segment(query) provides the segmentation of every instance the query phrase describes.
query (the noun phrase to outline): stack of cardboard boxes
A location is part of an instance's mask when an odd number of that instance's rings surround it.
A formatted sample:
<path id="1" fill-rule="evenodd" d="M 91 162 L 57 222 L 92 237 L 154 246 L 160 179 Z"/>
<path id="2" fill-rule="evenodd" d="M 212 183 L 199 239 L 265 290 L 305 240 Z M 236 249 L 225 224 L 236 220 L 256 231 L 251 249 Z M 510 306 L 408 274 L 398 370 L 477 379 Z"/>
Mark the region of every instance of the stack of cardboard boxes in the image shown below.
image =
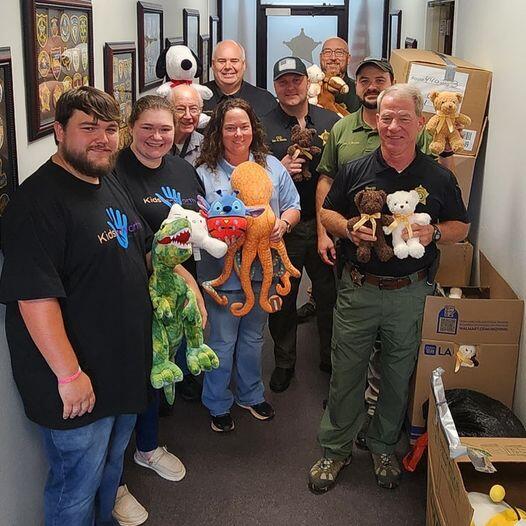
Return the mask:
<path id="1" fill-rule="evenodd" d="M 455 155 L 455 173 L 461 190 L 464 203 L 468 205 L 475 165 L 486 123 L 486 111 L 492 76 L 491 72 L 477 67 L 458 58 L 423 50 L 413 49 L 399 49 L 392 52 L 390 59 L 397 81 L 415 84 L 422 92 L 425 98 L 424 113 L 427 121 L 434 113 L 434 108 L 427 96 L 431 91 L 451 91 L 463 93 L 461 111 L 470 117 L 472 122 L 469 128 L 464 130 L 464 150 L 461 155 Z M 469 286 L 473 254 L 473 247 L 468 241 L 458 244 L 440 247 L 442 255 L 437 281 L 444 286 Z"/>

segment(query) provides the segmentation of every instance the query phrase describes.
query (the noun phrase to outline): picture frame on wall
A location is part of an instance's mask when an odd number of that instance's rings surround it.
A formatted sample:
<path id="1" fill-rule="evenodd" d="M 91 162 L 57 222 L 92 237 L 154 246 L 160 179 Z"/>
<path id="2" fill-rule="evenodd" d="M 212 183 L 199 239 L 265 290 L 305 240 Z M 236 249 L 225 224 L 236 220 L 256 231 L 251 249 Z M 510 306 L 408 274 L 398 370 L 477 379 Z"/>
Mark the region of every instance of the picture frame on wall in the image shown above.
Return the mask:
<path id="1" fill-rule="evenodd" d="M 163 83 L 163 79 L 159 79 L 156 75 L 156 66 L 157 60 L 163 48 L 164 41 L 163 32 L 163 5 L 137 1 L 138 44 L 139 84 L 139 92 L 147 91 L 159 86 Z"/>
<path id="2" fill-rule="evenodd" d="M 22 13 L 24 32 L 24 54 L 28 128 L 28 140 L 33 141 L 48 134 L 52 133 L 57 101 L 62 93 L 76 87 L 84 85 L 94 85 L 93 48 L 93 25 L 91 0 L 22 0 Z"/>
<path id="3" fill-rule="evenodd" d="M 136 99 L 136 49 L 134 41 L 116 42 L 106 43 L 104 49 L 104 87 L 105 91 L 114 97 L 119 106 L 120 117 L 119 128 L 119 147 L 122 148 L 125 144 L 128 136 L 127 129 L 128 120 L 131 114 L 132 109 Z"/>
<path id="4" fill-rule="evenodd" d="M 200 43 L 199 49 L 200 47 L 199 57 L 202 63 L 202 73 L 200 77 L 200 83 L 203 84 L 207 83 L 210 79 L 209 80 L 210 57 L 210 35 L 200 35 L 199 39 Z"/>
<path id="5" fill-rule="evenodd" d="M 210 16 L 209 25 L 210 42 L 209 46 L 210 60 L 209 66 L 211 67 L 212 63 L 212 58 L 213 52 L 219 41 L 219 16 Z"/>
<path id="6" fill-rule="evenodd" d="M 0 222 L 7 206 L 18 186 L 18 173 L 16 143 L 12 70 L 11 52 L 9 47 L 2 47 L 0 50 Z"/>
<path id="7" fill-rule="evenodd" d="M 401 9 L 390 13 L 389 16 L 389 28 L 388 51 L 388 58 L 390 57 L 392 50 L 396 49 L 400 49 L 401 45 L 402 13 Z"/>
<path id="8" fill-rule="evenodd" d="M 180 37 L 166 37 L 165 40 L 165 48 L 176 45 L 184 45 L 184 40 L 182 36 Z"/>
<path id="9" fill-rule="evenodd" d="M 199 50 L 200 18 L 200 14 L 198 10 L 185 8 L 183 11 L 183 36 L 184 44 L 194 52 L 196 56 L 199 56 Z"/>

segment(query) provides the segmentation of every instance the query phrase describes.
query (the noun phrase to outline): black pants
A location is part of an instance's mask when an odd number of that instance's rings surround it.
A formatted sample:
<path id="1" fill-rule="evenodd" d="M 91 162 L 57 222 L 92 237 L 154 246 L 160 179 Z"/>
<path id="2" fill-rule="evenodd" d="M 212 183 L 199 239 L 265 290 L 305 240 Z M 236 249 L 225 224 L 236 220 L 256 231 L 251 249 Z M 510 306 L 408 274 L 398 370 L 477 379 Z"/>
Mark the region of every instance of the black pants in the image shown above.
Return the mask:
<path id="1" fill-rule="evenodd" d="M 311 219 L 299 223 L 290 234 L 286 235 L 284 239 L 289 257 L 296 268 L 301 271 L 305 268 L 312 283 L 312 294 L 316 302 L 316 312 L 318 329 L 320 341 L 320 361 L 326 364 L 330 364 L 333 311 L 336 298 L 336 289 L 334 272 L 332 267 L 323 263 L 317 252 L 317 236 L 315 219 Z M 293 368 L 296 362 L 297 322 L 296 303 L 300 280 L 292 278 L 292 291 L 283 298 L 283 305 L 281 310 L 269 316 L 269 327 L 274 343 L 275 362 L 277 367 L 288 368 Z"/>

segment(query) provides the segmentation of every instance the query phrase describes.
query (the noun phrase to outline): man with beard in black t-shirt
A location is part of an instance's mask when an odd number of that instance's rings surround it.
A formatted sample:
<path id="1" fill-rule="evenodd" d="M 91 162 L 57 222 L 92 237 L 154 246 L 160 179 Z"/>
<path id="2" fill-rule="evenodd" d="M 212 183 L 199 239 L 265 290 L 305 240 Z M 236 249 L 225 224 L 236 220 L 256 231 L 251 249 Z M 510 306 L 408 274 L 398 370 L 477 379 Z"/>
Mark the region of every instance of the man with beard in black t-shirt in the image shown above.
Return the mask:
<path id="1" fill-rule="evenodd" d="M 40 426 L 50 469 L 45 491 L 45 524 L 84 524 L 115 525 L 112 512 L 123 463 L 123 456 L 136 420 L 136 414 L 146 408 L 148 379 L 151 366 L 151 307 L 147 283 L 146 247 L 151 244 L 151 232 L 143 224 L 128 194 L 111 174 L 118 145 L 119 108 L 112 97 L 92 87 L 83 87 L 64 93 L 57 103 L 54 130 L 58 148 L 56 153 L 20 186 L 3 219 L 3 247 L 5 259 L 0 285 L 0 300 L 7 305 L 6 330 L 14 376 L 27 416 Z"/>

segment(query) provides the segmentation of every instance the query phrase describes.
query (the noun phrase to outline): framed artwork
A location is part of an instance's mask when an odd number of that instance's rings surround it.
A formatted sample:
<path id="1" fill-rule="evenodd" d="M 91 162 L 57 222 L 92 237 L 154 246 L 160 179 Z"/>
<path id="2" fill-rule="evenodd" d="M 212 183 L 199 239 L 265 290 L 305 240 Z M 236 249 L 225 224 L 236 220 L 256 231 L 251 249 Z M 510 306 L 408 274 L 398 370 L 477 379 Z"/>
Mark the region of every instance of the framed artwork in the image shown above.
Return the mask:
<path id="1" fill-rule="evenodd" d="M 190 9 L 183 9 L 183 36 L 184 44 L 194 52 L 196 56 L 199 56 L 199 48 L 200 20 L 199 22 L 200 15 L 198 10 Z"/>
<path id="2" fill-rule="evenodd" d="M 200 50 L 199 57 L 203 65 L 202 72 L 200 79 L 200 83 L 203 84 L 209 81 L 210 55 L 210 35 L 200 35 L 199 39 L 200 41 Z"/>
<path id="3" fill-rule="evenodd" d="M 397 10 L 389 14 L 389 30 L 388 49 L 388 53 L 387 57 L 389 58 L 391 54 L 392 50 L 401 48 L 401 36 L 402 14 L 402 10 Z"/>
<path id="4" fill-rule="evenodd" d="M 0 218 L 4 213 L 5 209 L 18 185 L 18 176 L 15 127 L 14 108 L 12 76 L 12 69 L 10 48 L 3 46 L 0 50 Z"/>
<path id="5" fill-rule="evenodd" d="M 92 4 L 90 0 L 22 0 L 22 8 L 24 32 L 24 43 L 26 91 L 28 113 L 28 139 L 32 141 L 52 132 L 56 105 L 61 93 L 85 85 L 94 85 Z"/>
<path id="6" fill-rule="evenodd" d="M 212 56 L 214 50 L 219 40 L 219 17 L 215 16 L 210 16 L 209 27 L 210 41 L 209 45 L 210 61 L 209 65 L 211 66 Z"/>
<path id="7" fill-rule="evenodd" d="M 139 85 L 139 91 L 142 92 L 149 90 L 161 85 L 163 80 L 156 77 L 156 62 L 163 48 L 164 39 L 163 36 L 163 9 L 161 5 L 138 1 L 137 6 L 138 32 Z"/>
<path id="8" fill-rule="evenodd" d="M 165 40 L 165 48 L 176 45 L 184 45 L 184 41 L 183 37 L 167 37 Z"/>
<path id="9" fill-rule="evenodd" d="M 134 42 L 115 42 L 111 43 L 106 43 L 104 49 L 104 85 L 105 91 L 113 96 L 119 105 L 120 115 L 119 132 L 119 147 L 123 147 L 127 137 L 127 123 L 136 99 L 136 50 Z"/>

